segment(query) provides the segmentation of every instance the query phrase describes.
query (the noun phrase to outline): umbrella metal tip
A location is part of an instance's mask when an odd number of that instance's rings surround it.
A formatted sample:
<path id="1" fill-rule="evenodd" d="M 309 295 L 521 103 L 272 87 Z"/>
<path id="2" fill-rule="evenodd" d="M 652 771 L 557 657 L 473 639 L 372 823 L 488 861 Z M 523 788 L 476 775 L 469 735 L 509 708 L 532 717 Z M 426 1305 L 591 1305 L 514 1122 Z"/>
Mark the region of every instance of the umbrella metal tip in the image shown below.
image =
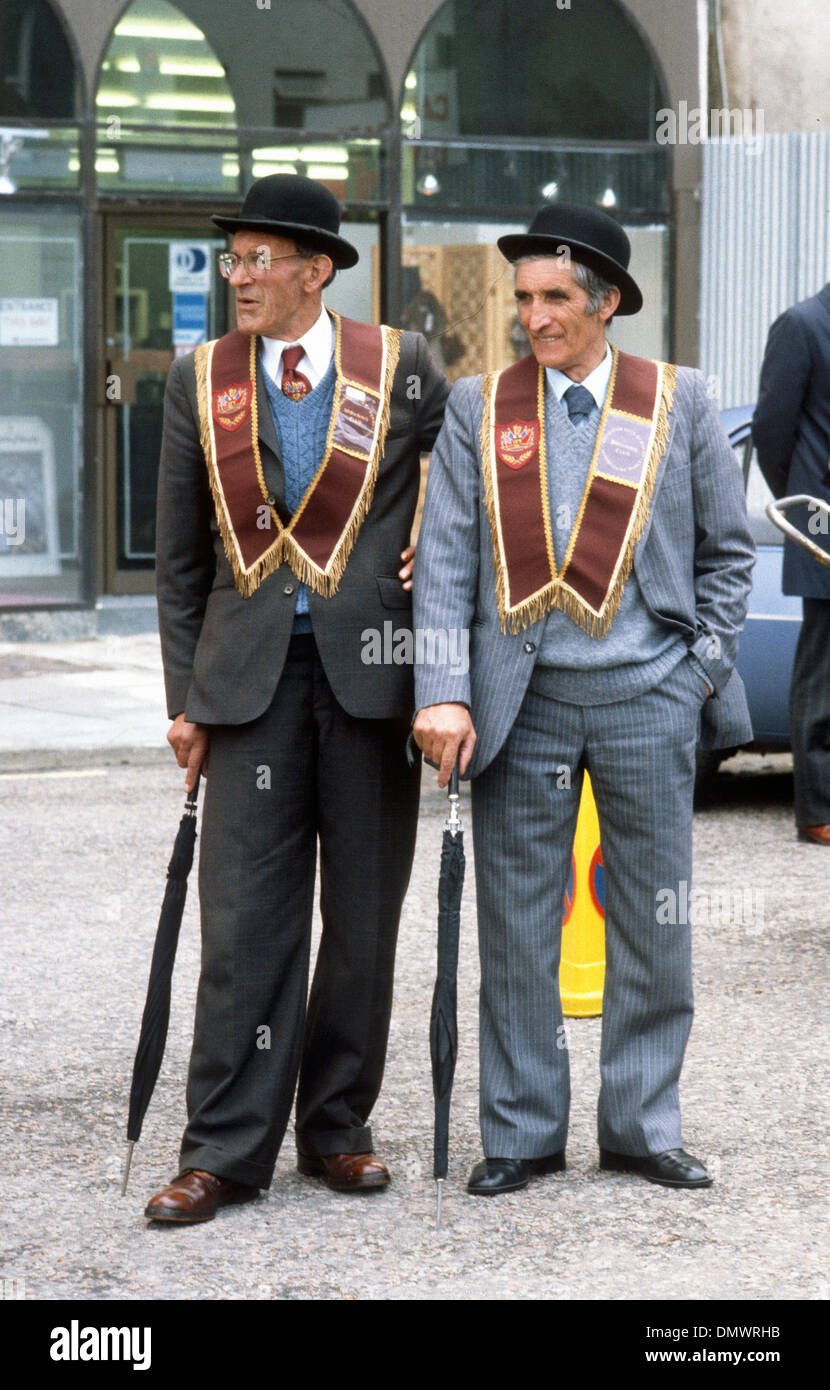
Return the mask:
<path id="1" fill-rule="evenodd" d="M 135 1141 L 128 1141 L 121 1191 L 121 1197 L 126 1195 L 127 1188 L 130 1172 L 133 1150 Z"/>

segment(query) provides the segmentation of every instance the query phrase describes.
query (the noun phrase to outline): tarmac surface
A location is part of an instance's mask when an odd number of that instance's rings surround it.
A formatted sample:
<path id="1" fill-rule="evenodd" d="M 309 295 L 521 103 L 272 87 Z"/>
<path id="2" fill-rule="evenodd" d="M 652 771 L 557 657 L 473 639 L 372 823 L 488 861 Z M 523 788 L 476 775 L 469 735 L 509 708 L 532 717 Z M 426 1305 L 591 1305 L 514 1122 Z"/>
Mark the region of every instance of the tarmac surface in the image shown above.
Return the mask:
<path id="1" fill-rule="evenodd" d="M 370 1196 L 337 1195 L 297 1173 L 289 1131 L 271 1190 L 249 1206 L 221 1210 L 215 1221 L 187 1229 L 148 1224 L 141 1215 L 146 1200 L 176 1172 L 199 955 L 196 876 L 193 872 L 176 967 L 167 1054 L 134 1159 L 128 1195 L 119 1196 L 129 1085 L 166 866 L 181 811 L 183 778 L 167 748 L 158 641 L 148 634 L 68 643 L 0 645 L 0 928 L 4 979 L 0 1007 L 4 1196 L 0 1212 L 0 1277 L 6 1297 L 34 1299 L 285 1300 L 826 1300 L 830 1294 L 828 1259 L 827 1086 L 828 875 L 830 852 L 794 840 L 790 779 L 778 761 L 743 756 L 721 775 L 718 801 L 695 815 L 695 886 L 702 908 L 694 931 L 697 1014 L 681 1083 L 686 1149 L 706 1160 L 716 1181 L 709 1191 L 670 1191 L 637 1178 L 598 1172 L 595 1127 L 600 1019 L 568 1021 L 573 1093 L 567 1173 L 534 1179 L 526 1191 L 495 1199 L 473 1199 L 463 1188 L 480 1151 L 477 1120 L 477 965 L 472 850 L 465 792 L 468 870 L 463 905 L 459 997 L 460 1047 L 451 1120 L 451 1153 L 442 1229 L 436 1229 L 431 1163 L 431 1093 L 428 1028 L 434 966 L 437 867 L 446 801 L 426 772 L 415 869 L 401 927 L 395 1003 L 385 1085 L 372 1119 L 376 1148 L 393 1171 L 389 1190 Z M 716 901 L 725 888 L 741 896 L 723 918 Z"/>

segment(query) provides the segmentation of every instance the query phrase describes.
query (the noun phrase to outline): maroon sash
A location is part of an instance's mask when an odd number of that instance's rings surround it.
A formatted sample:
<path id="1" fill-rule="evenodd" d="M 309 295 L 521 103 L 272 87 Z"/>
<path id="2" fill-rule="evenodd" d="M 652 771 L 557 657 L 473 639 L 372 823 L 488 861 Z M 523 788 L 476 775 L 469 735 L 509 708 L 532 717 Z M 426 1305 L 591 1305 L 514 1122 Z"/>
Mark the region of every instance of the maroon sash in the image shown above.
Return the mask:
<path id="1" fill-rule="evenodd" d="M 485 493 L 493 547 L 501 630 L 516 632 L 534 622 L 554 607 L 565 612 L 592 636 L 603 637 L 618 608 L 631 567 L 634 547 L 647 521 L 656 472 L 668 440 L 668 422 L 676 376 L 674 366 L 634 357 L 614 349 L 611 376 L 590 469 L 561 570 L 557 570 L 552 539 L 547 478 L 544 421 L 544 370 L 532 355 L 483 380 L 484 410 L 481 439 Z"/>
<path id="2" fill-rule="evenodd" d="M 201 436 L 220 532 L 239 593 L 248 598 L 281 563 L 288 563 L 297 578 L 327 597 L 335 593 L 371 501 L 389 422 L 391 389 L 399 354 L 399 330 L 363 324 L 332 314 L 335 327 L 334 355 L 337 378 L 324 458 L 289 524 L 283 525 L 265 483 L 259 450 L 256 384 L 256 339 L 235 331 L 196 350 L 196 374 Z"/>

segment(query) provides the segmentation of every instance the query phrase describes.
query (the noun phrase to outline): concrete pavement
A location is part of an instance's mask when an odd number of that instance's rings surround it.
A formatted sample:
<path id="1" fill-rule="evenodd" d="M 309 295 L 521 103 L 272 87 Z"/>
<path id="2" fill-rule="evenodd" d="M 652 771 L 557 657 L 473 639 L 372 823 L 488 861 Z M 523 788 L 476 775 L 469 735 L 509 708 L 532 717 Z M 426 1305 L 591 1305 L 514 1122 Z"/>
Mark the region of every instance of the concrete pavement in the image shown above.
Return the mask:
<path id="1" fill-rule="evenodd" d="M 79 750 L 164 747 L 167 727 L 158 632 L 129 635 L 111 635 L 76 641 L 0 643 L 0 754 L 20 755 L 27 750 L 46 749 Z"/>
<path id="2" fill-rule="evenodd" d="M 460 1050 L 452 1112 L 451 1156 L 443 1230 L 435 1230 L 431 1158 L 431 1097 L 427 1033 L 434 966 L 436 879 L 445 799 L 425 776 L 416 865 L 401 927 L 396 996 L 385 1086 L 373 1118 L 376 1146 L 393 1169 L 391 1189 L 368 1199 L 336 1195 L 296 1172 L 289 1132 L 270 1193 L 199 1228 L 148 1227 L 141 1214 L 146 1199 L 175 1172 L 199 958 L 196 878 L 194 872 L 176 968 L 168 1049 L 125 1199 L 119 1196 L 130 1075 L 164 874 L 182 803 L 182 777 L 167 748 L 157 640 L 140 635 L 66 644 L 0 646 L 0 945 L 3 962 L 0 1057 L 3 1072 L 4 1200 L 0 1209 L 0 1277 L 8 1296 L 34 1299 L 395 1300 L 824 1300 L 828 1299 L 827 1080 L 828 875 L 830 852 L 794 841 L 788 779 L 751 760 L 723 779 L 721 802 L 696 815 L 696 887 L 710 905 L 727 889 L 749 905 L 723 917 L 704 909 L 694 931 L 697 1014 L 682 1083 L 687 1148 L 707 1160 L 717 1181 L 709 1192 L 675 1192 L 598 1170 L 595 1128 L 600 1020 L 568 1022 L 573 1097 L 567 1173 L 535 1180 L 527 1191 L 494 1200 L 468 1198 L 463 1184 L 480 1151 L 477 1125 L 475 888 L 469 832 L 459 987 Z"/>

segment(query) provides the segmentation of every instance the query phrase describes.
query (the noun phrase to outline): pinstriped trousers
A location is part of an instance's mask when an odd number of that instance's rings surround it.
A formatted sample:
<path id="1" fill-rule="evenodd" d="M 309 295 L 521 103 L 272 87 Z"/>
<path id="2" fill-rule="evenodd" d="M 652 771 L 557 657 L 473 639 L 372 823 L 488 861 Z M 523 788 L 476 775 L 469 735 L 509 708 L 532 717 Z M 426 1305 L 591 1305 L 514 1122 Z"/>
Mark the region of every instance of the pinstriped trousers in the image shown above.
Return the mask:
<path id="1" fill-rule="evenodd" d="M 492 764 L 471 785 L 481 968 L 480 1019 L 480 1119 L 485 1156 L 534 1159 L 565 1148 L 570 1096 L 568 1051 L 564 1045 L 558 976 L 563 906 L 584 770 L 589 770 L 598 811 L 604 866 L 606 955 L 598 1113 L 599 1145 L 624 1154 L 643 1155 L 681 1146 L 678 1082 L 693 1015 L 690 928 L 687 921 L 666 922 L 667 891 L 682 905 L 690 888 L 695 745 L 705 690 L 702 680 L 685 657 L 656 687 L 634 698 L 586 708 L 545 697 L 531 683 L 506 743 Z"/>

